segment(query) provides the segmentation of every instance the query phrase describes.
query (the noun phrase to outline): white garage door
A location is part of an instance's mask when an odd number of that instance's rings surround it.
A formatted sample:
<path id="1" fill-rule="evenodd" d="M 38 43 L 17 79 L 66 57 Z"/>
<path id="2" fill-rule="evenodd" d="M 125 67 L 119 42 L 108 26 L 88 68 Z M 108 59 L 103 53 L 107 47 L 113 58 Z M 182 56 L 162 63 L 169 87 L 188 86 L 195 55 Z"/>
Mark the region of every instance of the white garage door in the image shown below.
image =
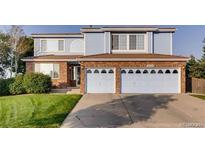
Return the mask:
<path id="1" fill-rule="evenodd" d="M 170 68 L 167 69 L 121 69 L 121 93 L 180 93 L 180 69 L 176 68 L 177 69 Z"/>
<path id="2" fill-rule="evenodd" d="M 91 68 L 86 70 L 86 78 L 87 82 L 86 83 L 87 93 L 115 93 L 115 70 L 113 68 L 105 69 L 101 68 L 103 69 L 96 68 L 96 69 Z"/>

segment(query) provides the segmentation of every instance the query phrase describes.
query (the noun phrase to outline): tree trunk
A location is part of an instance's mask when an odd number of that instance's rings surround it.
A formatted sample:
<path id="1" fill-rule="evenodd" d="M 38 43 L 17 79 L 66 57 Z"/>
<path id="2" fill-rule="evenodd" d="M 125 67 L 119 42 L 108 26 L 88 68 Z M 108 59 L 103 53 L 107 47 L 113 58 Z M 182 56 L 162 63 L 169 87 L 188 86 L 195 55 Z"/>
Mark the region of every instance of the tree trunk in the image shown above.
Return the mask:
<path id="1" fill-rule="evenodd" d="M 19 57 L 16 53 L 15 58 L 15 72 L 14 76 L 16 76 L 18 72 L 18 63 Z"/>
<path id="2" fill-rule="evenodd" d="M 14 53 L 12 48 L 11 53 L 11 60 L 10 73 L 10 79 L 12 76 L 12 72 L 13 64 L 14 63 L 13 60 Z"/>

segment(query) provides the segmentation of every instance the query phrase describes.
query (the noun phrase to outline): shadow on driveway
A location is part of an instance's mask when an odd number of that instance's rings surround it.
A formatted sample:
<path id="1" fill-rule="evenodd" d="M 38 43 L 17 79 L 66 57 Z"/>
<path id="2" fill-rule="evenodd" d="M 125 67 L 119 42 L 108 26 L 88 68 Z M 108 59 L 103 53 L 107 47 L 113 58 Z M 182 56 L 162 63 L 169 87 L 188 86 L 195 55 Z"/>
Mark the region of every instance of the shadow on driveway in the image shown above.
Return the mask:
<path id="1" fill-rule="evenodd" d="M 152 115 L 155 114 L 156 110 L 160 108 L 167 108 L 167 104 L 176 99 L 172 98 L 173 95 L 168 95 L 146 94 L 140 94 L 138 95 L 121 95 L 116 99 L 112 99 L 109 101 L 101 104 L 97 103 L 95 105 L 82 109 L 77 110 L 76 112 L 72 112 L 69 116 L 68 119 L 65 120 L 64 125 L 68 125 L 67 126 L 72 128 L 81 127 L 89 127 L 87 128 L 96 127 L 107 127 L 105 128 L 114 127 L 119 127 L 124 125 L 128 125 L 134 123 L 142 121 L 145 121 L 151 118 Z M 95 95 L 90 95 L 91 98 L 89 98 L 91 101 L 93 96 L 98 97 Z M 89 103 L 89 101 L 87 102 L 79 102 L 82 103 Z"/>

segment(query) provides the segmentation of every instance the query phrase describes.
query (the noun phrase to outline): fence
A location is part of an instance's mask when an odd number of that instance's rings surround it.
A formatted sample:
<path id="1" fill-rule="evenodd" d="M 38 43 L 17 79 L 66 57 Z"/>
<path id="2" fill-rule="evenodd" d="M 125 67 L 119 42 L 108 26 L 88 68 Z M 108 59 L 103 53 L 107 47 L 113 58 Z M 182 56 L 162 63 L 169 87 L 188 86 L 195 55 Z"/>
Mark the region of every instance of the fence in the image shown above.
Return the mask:
<path id="1" fill-rule="evenodd" d="M 186 82 L 186 90 L 187 92 L 198 93 L 205 94 L 205 79 L 192 78 L 188 78 Z"/>

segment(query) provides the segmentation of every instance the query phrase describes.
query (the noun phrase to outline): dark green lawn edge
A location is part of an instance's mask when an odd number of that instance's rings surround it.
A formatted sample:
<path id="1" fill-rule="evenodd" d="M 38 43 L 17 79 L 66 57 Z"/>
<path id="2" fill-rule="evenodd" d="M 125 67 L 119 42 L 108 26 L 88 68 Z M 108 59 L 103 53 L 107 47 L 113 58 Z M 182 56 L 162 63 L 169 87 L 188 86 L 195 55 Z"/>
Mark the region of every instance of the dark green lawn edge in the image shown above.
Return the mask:
<path id="1" fill-rule="evenodd" d="M 189 95 L 200 99 L 205 100 L 205 95 L 199 94 L 191 94 Z"/>

